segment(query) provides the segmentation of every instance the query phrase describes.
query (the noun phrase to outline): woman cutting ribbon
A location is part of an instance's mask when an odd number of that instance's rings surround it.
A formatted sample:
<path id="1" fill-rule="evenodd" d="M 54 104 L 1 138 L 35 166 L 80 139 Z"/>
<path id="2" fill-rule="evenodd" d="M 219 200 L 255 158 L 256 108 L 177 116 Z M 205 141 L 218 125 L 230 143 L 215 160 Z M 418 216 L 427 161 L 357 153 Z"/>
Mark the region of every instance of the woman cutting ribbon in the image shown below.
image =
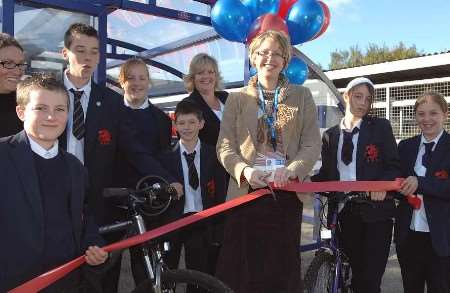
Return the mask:
<path id="1" fill-rule="evenodd" d="M 282 33 L 274 31 L 267 31 L 253 39 L 249 47 L 250 62 L 258 72 L 241 92 L 230 94 L 225 105 L 217 147 L 218 159 L 231 176 L 228 191 L 228 200 L 246 194 L 250 191 L 267 186 L 269 181 L 273 181 L 275 188 L 283 187 L 291 180 L 298 179 L 302 181 L 308 175 L 319 156 L 320 148 L 320 136 L 317 120 L 316 108 L 310 92 L 307 88 L 290 84 L 281 71 L 288 65 L 291 55 L 289 39 Z M 300 253 L 299 249 L 302 203 L 293 192 L 275 190 L 275 197 L 266 196 L 234 210 L 230 213 L 226 223 L 224 241 L 217 269 L 217 276 L 238 293 L 259 292 L 300 292 Z"/>

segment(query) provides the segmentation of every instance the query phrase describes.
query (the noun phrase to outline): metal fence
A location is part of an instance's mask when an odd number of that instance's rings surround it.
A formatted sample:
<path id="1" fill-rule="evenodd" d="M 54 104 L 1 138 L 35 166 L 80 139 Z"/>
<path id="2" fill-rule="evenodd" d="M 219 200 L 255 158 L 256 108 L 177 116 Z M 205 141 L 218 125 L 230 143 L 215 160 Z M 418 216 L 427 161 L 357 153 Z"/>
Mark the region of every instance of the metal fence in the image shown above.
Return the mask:
<path id="1" fill-rule="evenodd" d="M 389 120 L 393 129 L 393 132 L 397 140 L 405 139 L 418 134 L 419 130 L 415 122 L 414 107 L 415 100 L 424 92 L 428 90 L 433 90 L 443 94 L 449 104 L 450 101 L 450 77 L 421 80 L 376 85 L 373 114 L 376 116 L 385 118 Z M 450 122 L 448 118 L 445 124 L 445 130 L 450 131 Z"/>

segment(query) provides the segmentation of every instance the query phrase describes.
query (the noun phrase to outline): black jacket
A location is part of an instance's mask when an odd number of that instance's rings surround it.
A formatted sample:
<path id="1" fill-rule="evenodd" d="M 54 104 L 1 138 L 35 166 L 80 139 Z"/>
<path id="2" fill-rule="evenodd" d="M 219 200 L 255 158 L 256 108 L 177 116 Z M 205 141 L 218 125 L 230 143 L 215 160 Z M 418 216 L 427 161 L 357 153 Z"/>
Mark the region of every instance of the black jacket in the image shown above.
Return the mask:
<path id="1" fill-rule="evenodd" d="M 194 90 L 189 96 L 184 99 L 191 101 L 197 104 L 201 110 L 203 114 L 205 122 L 203 129 L 199 132 L 199 137 L 202 142 L 213 146 L 215 148 L 219 134 L 220 128 L 220 121 L 217 117 L 213 111 L 204 100 L 198 91 Z M 224 91 L 215 92 L 215 95 L 224 105 L 228 96 L 228 93 Z"/>
<path id="2" fill-rule="evenodd" d="M 200 185 L 202 193 L 202 199 L 203 209 L 207 209 L 221 202 L 224 197 L 225 192 L 224 185 L 224 177 L 219 167 L 216 157 L 216 153 L 214 148 L 204 143 L 201 143 L 200 152 Z M 164 152 L 158 156 L 161 162 L 164 163 L 170 173 L 177 181 L 184 185 L 184 181 L 179 142 L 172 149 Z M 183 215 L 185 197 L 183 196 L 180 200 L 173 202 L 173 206 L 168 210 L 164 216 L 166 221 L 172 221 L 182 217 Z"/>
<path id="3" fill-rule="evenodd" d="M 418 188 L 417 193 L 423 195 L 423 202 L 431 235 L 432 244 L 436 253 L 441 256 L 450 256 L 450 179 L 447 177 L 450 172 L 450 136 L 445 130 L 432 154 L 430 166 L 427 170 L 424 177 L 418 177 Z M 421 141 L 421 136 L 419 135 L 400 142 L 399 147 L 402 175 L 403 177 L 416 176 L 414 168 Z M 411 206 L 406 201 L 402 201 L 398 207 L 396 215 L 395 236 L 397 244 L 401 244 L 405 240 L 409 230 L 413 211 Z"/>
<path id="4" fill-rule="evenodd" d="M 86 131 L 84 140 L 84 165 L 88 169 L 89 179 L 89 186 L 88 201 L 90 206 L 95 212 L 96 220 L 99 225 L 109 224 L 116 220 L 117 216 L 115 207 L 105 201 L 102 194 L 104 188 L 116 186 L 114 179 L 114 169 L 116 165 L 116 161 L 120 154 L 128 161 L 139 174 L 143 176 L 151 174 L 157 174 L 165 178 L 170 182 L 174 182 L 172 177 L 168 174 L 154 156 L 146 147 L 139 138 L 139 133 L 133 126 L 126 113 L 126 109 L 123 103 L 122 97 L 110 89 L 105 87 L 101 87 L 92 82 L 89 102 L 85 122 Z M 60 137 L 60 144 L 65 147 L 67 142 L 66 134 Z"/>
<path id="5" fill-rule="evenodd" d="M 23 124 L 16 114 L 16 92 L 5 94 L 0 94 L 0 137 L 4 137 L 8 136 L 13 135 L 23 130 Z"/>
<path id="6" fill-rule="evenodd" d="M 0 206 L 0 224 L 5 237 L 0 242 L 0 292 L 15 287 L 44 272 L 41 267 L 44 248 L 44 237 L 45 233 L 43 204 L 39 184 L 37 171 L 34 163 L 32 151 L 24 130 L 16 135 L 0 139 L 0 187 L 2 200 Z M 61 229 L 72 229 L 74 237 L 77 255 L 82 255 L 89 245 L 102 245 L 103 241 L 98 234 L 98 228 L 95 224 L 92 216 L 85 208 L 84 202 L 87 186 L 86 170 L 74 156 L 59 149 L 67 165 L 66 171 L 70 173 L 71 183 L 71 189 L 69 206 L 72 223 L 72 227 L 61 227 Z"/>
<path id="7" fill-rule="evenodd" d="M 367 117 L 362 120 L 356 151 L 356 180 L 393 180 L 400 177 L 400 162 L 396 143 L 389 121 L 379 118 Z M 337 154 L 339 139 L 341 131 L 340 126 L 337 125 L 324 132 L 322 140 L 322 150 L 321 154 L 322 162 L 322 166 L 318 174 L 312 177 L 312 181 L 320 181 L 339 180 L 340 177 L 337 165 Z M 373 203 L 378 206 L 374 208 L 369 206 L 361 207 L 362 218 L 366 221 L 375 221 L 393 217 L 394 207 L 393 201 L 387 201 L 380 203 Z M 375 148 L 377 152 L 376 160 L 371 160 L 368 156 L 368 148 Z"/>

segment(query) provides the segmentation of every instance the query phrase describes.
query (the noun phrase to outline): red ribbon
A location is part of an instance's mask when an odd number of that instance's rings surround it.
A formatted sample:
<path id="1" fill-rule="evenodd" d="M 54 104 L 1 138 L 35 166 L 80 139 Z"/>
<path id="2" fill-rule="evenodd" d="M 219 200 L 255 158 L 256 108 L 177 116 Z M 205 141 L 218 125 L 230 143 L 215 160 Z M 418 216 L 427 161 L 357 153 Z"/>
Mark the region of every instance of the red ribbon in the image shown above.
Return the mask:
<path id="1" fill-rule="evenodd" d="M 410 195 L 406 196 L 408 204 L 415 210 L 420 209 L 422 202 L 422 200 L 416 195 Z"/>
<path id="2" fill-rule="evenodd" d="M 150 240 L 211 216 L 251 201 L 270 193 L 269 189 L 261 189 L 242 196 L 187 217 L 178 220 L 139 235 L 109 245 L 103 248 L 109 252 L 128 248 Z M 316 182 L 292 182 L 282 189 L 287 191 L 300 192 L 321 192 L 372 191 L 386 191 L 399 190 L 402 179 L 397 179 L 394 181 L 338 181 Z M 9 291 L 9 293 L 34 293 L 45 288 L 63 277 L 80 266 L 85 262 L 85 256 L 81 256 L 65 264 L 35 278 Z"/>

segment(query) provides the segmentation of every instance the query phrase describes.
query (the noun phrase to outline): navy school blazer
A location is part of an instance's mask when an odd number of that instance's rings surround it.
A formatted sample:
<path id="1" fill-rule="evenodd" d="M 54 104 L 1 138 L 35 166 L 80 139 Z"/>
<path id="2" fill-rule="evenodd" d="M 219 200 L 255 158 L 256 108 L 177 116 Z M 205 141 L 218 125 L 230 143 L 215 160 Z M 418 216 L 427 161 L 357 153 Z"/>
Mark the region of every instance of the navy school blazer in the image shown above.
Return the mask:
<path id="1" fill-rule="evenodd" d="M 368 117 L 364 117 L 361 124 L 358 141 L 356 148 L 356 180 L 371 180 L 375 181 L 390 180 L 400 177 L 400 162 L 395 139 L 389 121 L 382 118 Z M 341 130 L 339 124 L 323 132 L 321 157 L 322 159 L 322 165 L 318 174 L 312 177 L 312 181 L 320 181 L 339 180 L 340 177 L 337 165 L 337 153 L 340 134 Z M 393 217 L 394 205 L 393 201 L 385 201 L 380 203 L 374 202 L 375 207 L 361 205 L 361 216 L 364 221 L 370 222 L 388 219 Z"/>
<path id="2" fill-rule="evenodd" d="M 122 156 L 141 176 L 152 175 L 158 175 L 173 183 L 173 177 L 165 170 L 139 137 L 139 132 L 134 127 L 126 112 L 122 97 L 107 87 L 102 87 L 93 82 L 85 121 L 86 129 L 84 147 L 84 165 L 88 169 L 89 181 L 88 202 L 90 207 L 95 213 L 96 220 L 99 225 L 110 224 L 118 218 L 116 207 L 103 199 L 103 188 L 116 186 L 114 179 L 114 171 L 117 159 Z M 60 137 L 60 145 L 66 149 L 67 138 L 65 134 Z"/>
<path id="3" fill-rule="evenodd" d="M 0 191 L 1 196 L 0 213 L 0 225 L 4 236 L 0 242 L 0 292 L 10 289 L 44 272 L 40 271 L 40 263 L 44 248 L 44 212 L 42 204 L 37 172 L 34 163 L 32 151 L 24 130 L 13 136 L 0 138 Z M 70 209 L 75 246 L 79 255 L 83 254 L 89 245 L 100 245 L 104 243 L 103 239 L 99 236 L 97 227 L 91 215 L 86 212 L 84 202 L 87 186 L 87 178 L 85 169 L 76 157 L 60 149 L 67 166 L 72 181 L 70 199 Z M 68 227 L 61 227 L 61 229 L 68 229 Z"/>
<path id="4" fill-rule="evenodd" d="M 225 177 L 221 171 L 216 155 L 215 148 L 202 142 L 200 149 L 200 184 L 201 188 L 203 209 L 206 209 L 223 202 L 226 190 L 225 181 Z M 164 163 L 168 170 L 177 180 L 179 182 L 185 185 L 184 181 L 179 141 L 171 150 L 161 153 L 159 156 L 160 161 Z M 173 206 L 169 208 L 166 215 L 164 215 L 164 219 L 168 221 L 175 220 L 182 217 L 185 203 L 185 197 L 183 196 L 180 200 L 172 202 Z"/>
<path id="5" fill-rule="evenodd" d="M 450 135 L 444 131 L 433 152 L 430 165 L 424 177 L 418 177 L 418 188 L 417 193 L 423 195 L 423 202 L 431 235 L 432 245 L 436 253 L 440 256 L 450 256 L 450 181 L 448 177 L 450 170 Z M 402 177 L 415 176 L 414 168 L 420 145 L 421 139 L 420 135 L 399 142 L 399 150 L 401 162 Z M 412 216 L 412 208 L 406 201 L 402 201 L 398 207 L 396 213 L 395 238 L 396 243 L 401 245 L 408 233 Z"/>

